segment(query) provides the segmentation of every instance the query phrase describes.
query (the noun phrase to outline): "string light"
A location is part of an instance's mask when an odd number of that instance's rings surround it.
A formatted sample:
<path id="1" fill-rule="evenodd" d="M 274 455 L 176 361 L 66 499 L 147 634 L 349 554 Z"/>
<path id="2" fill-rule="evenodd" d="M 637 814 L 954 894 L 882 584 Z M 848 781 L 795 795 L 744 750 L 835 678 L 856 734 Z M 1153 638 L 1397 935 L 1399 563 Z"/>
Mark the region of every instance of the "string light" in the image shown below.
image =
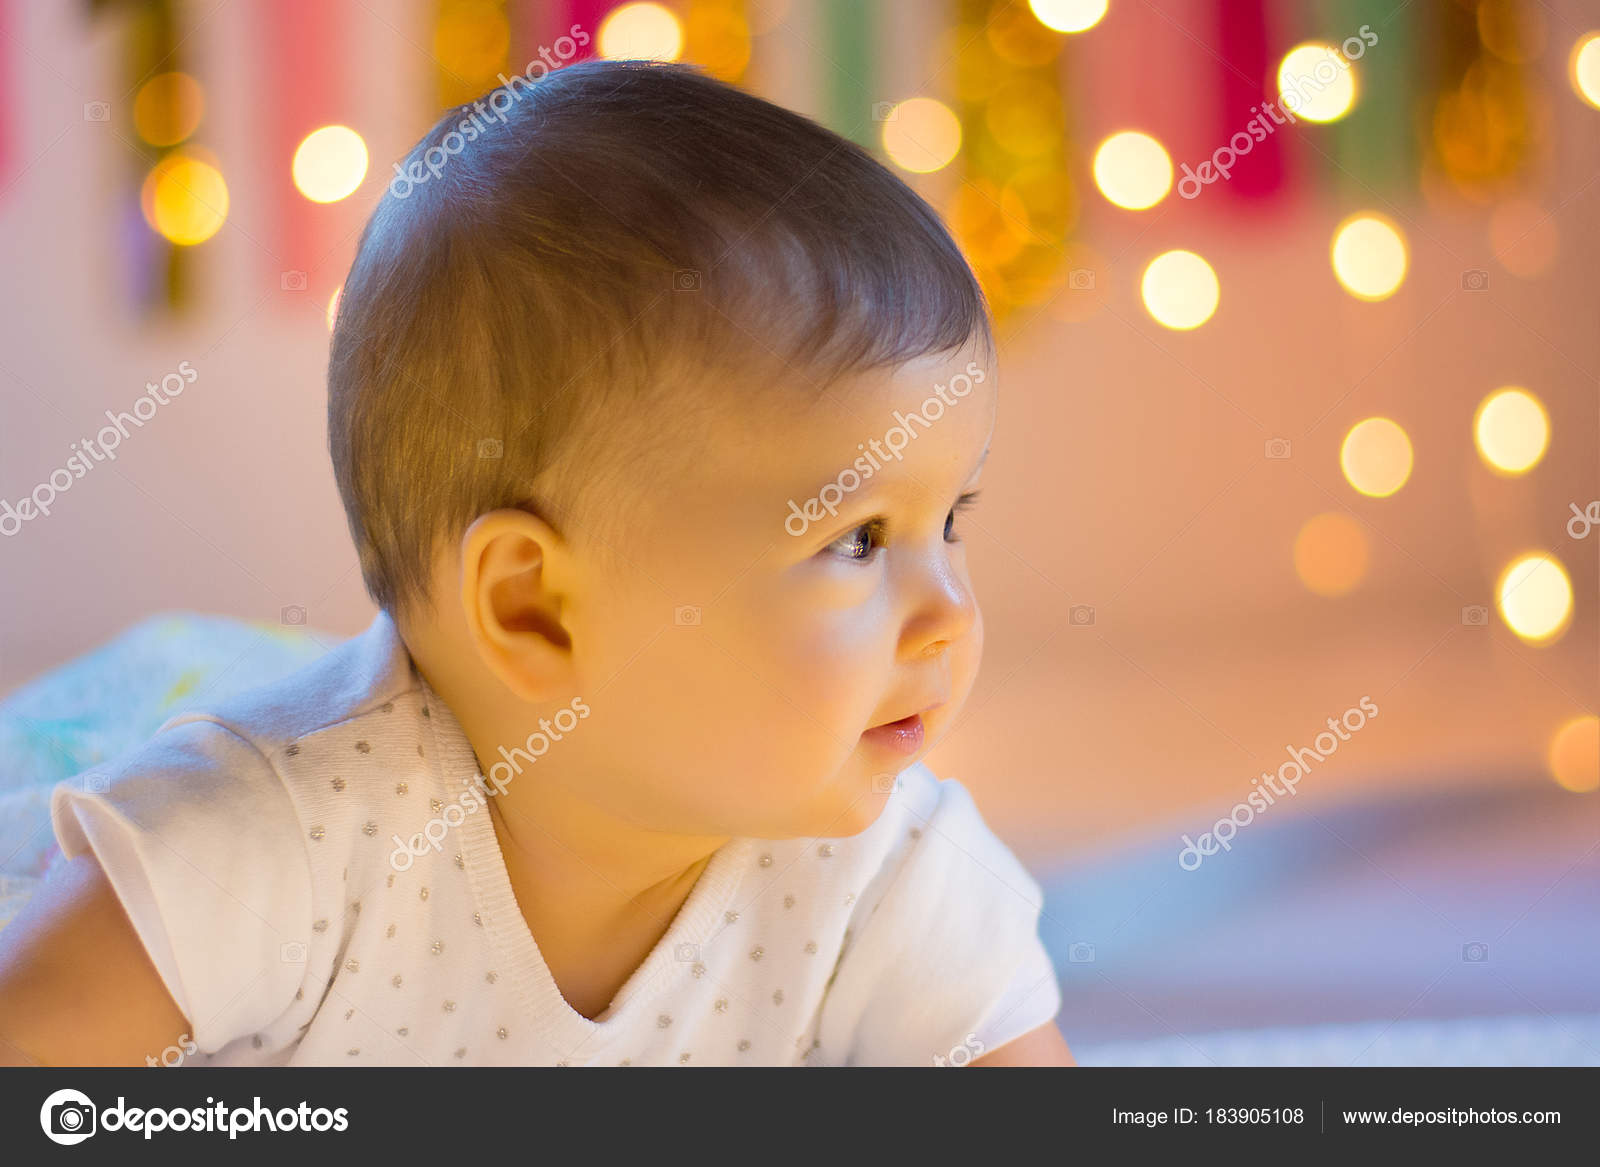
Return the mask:
<path id="1" fill-rule="evenodd" d="M 1359 299 L 1370 301 L 1382 300 L 1393 294 L 1403 281 L 1407 267 L 1406 244 L 1397 227 L 1386 219 L 1371 213 L 1362 213 L 1345 220 L 1336 230 L 1331 247 L 1331 261 L 1336 277 L 1344 288 Z"/>
<path id="2" fill-rule="evenodd" d="M 1315 516 L 1303 525 L 1295 540 L 1293 555 L 1297 576 L 1308 590 L 1326 597 L 1337 597 L 1352 591 L 1366 575 L 1370 552 L 1367 536 L 1361 526 L 1353 517 L 1340 513 L 1326 513 Z"/>
<path id="3" fill-rule="evenodd" d="M 1104 16 L 1108 7 L 1108 0 L 1029 0 L 1029 6 L 1036 18 L 1047 27 L 1057 32 L 1070 33 L 1084 32 L 1096 25 Z"/>
<path id="4" fill-rule="evenodd" d="M 1521 387 L 1507 387 L 1490 394 L 1479 406 L 1474 419 L 1474 438 L 1481 457 L 1491 469 L 1505 476 L 1520 476 L 1538 463 L 1547 448 L 1550 432 L 1549 418 L 1543 406 L 1537 398 Z"/>
<path id="5" fill-rule="evenodd" d="M 896 166 L 911 173 L 931 173 L 948 165 L 959 151 L 962 139 L 960 123 L 953 111 L 940 101 L 931 98 L 919 97 L 898 103 L 883 122 L 882 141 L 885 153 Z"/>
<path id="6" fill-rule="evenodd" d="M 1173 173 L 1170 157 L 1161 143 L 1148 134 L 1129 130 L 1110 135 L 1097 149 L 1093 161 L 1093 171 L 1097 186 L 1108 200 L 1119 207 L 1132 210 L 1148 209 L 1161 201 L 1171 188 Z"/>
<path id="7" fill-rule="evenodd" d="M 1573 594 L 1570 579 L 1564 567 L 1553 554 L 1535 552 L 1520 556 L 1504 570 L 1496 587 L 1496 600 L 1501 615 L 1508 627 L 1524 641 L 1535 644 L 1551 643 L 1564 632 L 1572 616 Z"/>
<path id="8" fill-rule="evenodd" d="M 1333 122 L 1348 113 L 1356 99 L 1356 86 L 1352 65 L 1334 46 L 1319 42 L 1308 42 L 1292 48 L 1280 63 L 1277 78 L 1280 105 L 1298 118 L 1320 123 Z"/>
<path id="9" fill-rule="evenodd" d="M 359 133 L 345 126 L 333 125 L 320 128 L 307 136 L 295 151 L 292 166 L 293 183 L 305 198 L 318 203 L 331 203 L 344 199 L 359 188 L 368 168 L 369 154 Z"/>
<path id="10" fill-rule="evenodd" d="M 1600 716 L 1580 715 L 1565 722 L 1552 737 L 1547 756 L 1548 767 L 1556 782 L 1564 788 L 1575 793 L 1585 793 L 1600 790 Z"/>
<path id="11" fill-rule="evenodd" d="M 1205 323 L 1214 313 L 1220 300 L 1220 286 L 1215 271 L 1202 257 L 1188 250 L 1173 250 L 1156 257 L 1147 267 L 1141 283 L 1141 294 L 1146 309 L 1156 321 L 1173 330 L 1191 330 Z"/>
<path id="12" fill-rule="evenodd" d="M 227 186 L 219 170 L 208 162 L 188 154 L 174 153 L 160 161 L 148 175 L 141 189 L 141 209 L 149 225 L 172 243 L 189 247 L 202 243 L 214 236 L 226 221 L 229 205 Z"/>
<path id="13" fill-rule="evenodd" d="M 598 41 L 599 56 L 613 60 L 625 59 L 675 61 L 681 56 L 684 40 L 683 27 L 676 14 L 659 3 L 639 2 L 625 4 L 612 11 L 601 24 Z"/>
<path id="14" fill-rule="evenodd" d="M 203 90 L 194 78 L 182 72 L 167 72 L 153 77 L 140 88 L 134 102 L 133 121 L 135 130 L 145 142 L 158 147 L 171 147 L 190 137 L 197 129 L 203 117 L 205 106 Z"/>
<path id="15" fill-rule="evenodd" d="M 1582 99 L 1600 110 L 1600 32 L 1591 32 L 1579 39 L 1572 50 L 1570 65 L 1570 77 L 1575 90 Z"/>
<path id="16" fill-rule="evenodd" d="M 1364 420 L 1351 428 L 1341 446 L 1340 461 L 1342 472 L 1351 486 L 1363 495 L 1376 498 L 1389 497 L 1399 491 L 1409 479 L 1414 463 L 1413 449 L 1406 431 L 1396 422 L 1383 416 Z"/>

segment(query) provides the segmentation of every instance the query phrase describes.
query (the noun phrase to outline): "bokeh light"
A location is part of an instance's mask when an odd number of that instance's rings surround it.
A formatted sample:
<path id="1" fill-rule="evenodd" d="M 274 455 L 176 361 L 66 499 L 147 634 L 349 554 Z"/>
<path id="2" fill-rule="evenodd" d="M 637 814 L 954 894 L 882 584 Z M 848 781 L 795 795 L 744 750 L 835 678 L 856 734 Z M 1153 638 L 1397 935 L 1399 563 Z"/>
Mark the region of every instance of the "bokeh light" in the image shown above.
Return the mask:
<path id="1" fill-rule="evenodd" d="M 1037 78 L 1023 77 L 1006 81 L 995 89 L 984 111 L 984 124 L 1000 147 L 1021 160 L 1045 157 L 1059 150 L 1066 128 L 1063 108 L 1058 94 L 1048 83 Z"/>
<path id="2" fill-rule="evenodd" d="M 202 120 L 205 106 L 203 90 L 195 78 L 180 72 L 167 72 L 153 77 L 140 88 L 133 106 L 134 129 L 145 142 L 161 148 L 175 145 L 193 134 Z"/>
<path id="3" fill-rule="evenodd" d="M 1151 316 L 1166 327 L 1176 330 L 1189 330 L 1200 326 L 1213 315 L 1219 303 L 1220 287 L 1216 273 L 1204 259 L 1189 250 L 1173 250 L 1156 257 L 1145 270 L 1141 285 L 1142 300 Z"/>
<path id="4" fill-rule="evenodd" d="M 1302 526 L 1294 543 L 1293 556 L 1296 573 L 1307 590 L 1326 597 L 1337 597 L 1351 592 L 1366 575 L 1370 554 L 1367 536 L 1359 523 L 1349 515 L 1332 512 L 1316 515 Z"/>
<path id="5" fill-rule="evenodd" d="M 911 173 L 929 173 L 945 167 L 958 153 L 962 138 L 959 120 L 951 109 L 936 99 L 918 97 L 899 103 L 883 122 L 882 139 L 885 152 L 894 164 Z"/>
<path id="6" fill-rule="evenodd" d="M 505 68 L 510 41 L 510 26 L 503 9 L 491 0 L 439 0 L 433 40 L 433 51 L 436 62 L 454 89 L 457 85 L 470 88 L 474 97 L 494 83 L 496 72 Z"/>
<path id="7" fill-rule="evenodd" d="M 598 52 L 601 57 L 612 60 L 629 59 L 675 61 L 681 56 L 684 38 L 683 27 L 677 15 L 661 4 L 649 2 L 626 3 L 612 11 L 601 24 L 598 41 Z"/>
<path id="8" fill-rule="evenodd" d="M 1331 122 L 1345 115 L 1354 104 L 1356 91 L 1353 68 L 1335 47 L 1321 42 L 1308 42 L 1292 48 L 1280 63 L 1277 78 L 1280 105 L 1296 117 L 1320 123 Z"/>
<path id="9" fill-rule="evenodd" d="M 1407 267 L 1406 245 L 1398 229 L 1386 219 L 1370 213 L 1362 213 L 1346 219 L 1336 230 L 1331 247 L 1331 261 L 1336 277 L 1344 288 L 1357 298 L 1370 301 L 1381 300 L 1393 294 L 1403 281 Z"/>
<path id="10" fill-rule="evenodd" d="M 146 178 L 141 191 L 141 210 L 151 228 L 175 244 L 189 246 L 201 243 L 214 236 L 226 221 L 229 205 L 227 186 L 219 170 L 208 162 L 185 154 L 172 154 L 157 164 Z"/>
<path id="11" fill-rule="evenodd" d="M 1056 32 L 1073 33 L 1086 31 L 1098 23 L 1107 12 L 1108 0 L 1029 0 L 1029 6 L 1039 21 Z"/>
<path id="12" fill-rule="evenodd" d="M 1565 631 L 1572 615 L 1573 593 L 1569 576 L 1560 561 L 1552 554 L 1537 552 L 1518 557 L 1502 574 L 1496 588 L 1496 600 L 1501 615 L 1508 627 L 1524 641 L 1537 644 L 1553 641 Z"/>
<path id="13" fill-rule="evenodd" d="M 1596 108 L 1600 110 L 1600 32 L 1589 32 L 1579 39 L 1572 52 L 1570 66 L 1570 77 L 1575 90 L 1581 98 Z"/>
<path id="14" fill-rule="evenodd" d="M 1485 398 L 1476 412 L 1474 420 L 1474 438 L 1481 457 L 1490 468 L 1506 476 L 1520 475 L 1533 467 L 1542 457 L 1548 445 L 1550 430 L 1548 414 L 1539 400 L 1525 389 L 1513 386 L 1498 390 Z"/>
<path id="15" fill-rule="evenodd" d="M 1341 446 L 1340 462 L 1345 478 L 1355 490 L 1366 496 L 1380 498 L 1392 496 L 1404 486 L 1413 469 L 1414 457 L 1411 443 L 1404 429 L 1390 418 L 1375 417 L 1366 419 L 1351 428 Z"/>
<path id="16" fill-rule="evenodd" d="M 1145 133 L 1130 130 L 1113 134 L 1101 143 L 1094 156 L 1093 171 L 1096 183 L 1104 196 L 1115 205 L 1132 210 L 1143 210 L 1158 204 L 1171 188 L 1173 169 L 1168 152 L 1156 139 Z"/>
<path id="17" fill-rule="evenodd" d="M 1580 715 L 1565 722 L 1552 737 L 1547 756 L 1547 763 L 1551 774 L 1560 786 L 1575 793 L 1585 793 L 1600 790 L 1600 716 Z"/>
<path id="18" fill-rule="evenodd" d="M 358 189 L 367 172 L 369 157 L 364 141 L 356 131 L 341 125 L 330 125 L 312 132 L 301 142 L 294 155 L 292 170 L 295 187 L 309 200 L 319 203 L 332 203 L 347 197 Z"/>
<path id="19" fill-rule="evenodd" d="M 343 289 L 342 283 L 332 294 L 326 308 L 325 317 L 327 328 L 331 333 L 334 329 Z"/>

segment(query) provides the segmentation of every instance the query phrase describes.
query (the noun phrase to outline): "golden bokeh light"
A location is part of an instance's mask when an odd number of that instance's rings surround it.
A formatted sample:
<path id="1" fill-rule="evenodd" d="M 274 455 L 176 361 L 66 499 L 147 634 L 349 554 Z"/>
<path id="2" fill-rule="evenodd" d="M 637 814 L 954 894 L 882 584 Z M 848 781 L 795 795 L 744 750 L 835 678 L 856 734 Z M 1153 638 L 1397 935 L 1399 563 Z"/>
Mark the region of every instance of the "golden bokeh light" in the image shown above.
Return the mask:
<path id="1" fill-rule="evenodd" d="M 1505 476 L 1516 476 L 1526 472 L 1539 462 L 1548 446 L 1550 431 L 1548 414 L 1540 401 L 1525 389 L 1514 386 L 1500 389 L 1485 398 L 1476 411 L 1473 425 L 1474 439 L 1481 457 L 1491 469 Z"/>
<path id="2" fill-rule="evenodd" d="M 1600 717 L 1593 715 L 1579 715 L 1565 722 L 1553 736 L 1547 754 L 1547 763 L 1551 774 L 1560 786 L 1575 793 L 1586 793 L 1600 790 Z"/>
<path id="3" fill-rule="evenodd" d="M 208 162 L 183 154 L 173 154 L 159 162 L 146 178 L 141 191 L 141 208 L 150 227 L 174 244 L 190 246 L 205 242 L 219 231 L 227 217 L 229 202 L 227 186 L 219 170 Z"/>
<path id="4" fill-rule="evenodd" d="M 1572 51 L 1569 68 L 1571 81 L 1580 98 L 1600 110 L 1600 32 L 1589 32 L 1580 38 Z"/>
<path id="5" fill-rule="evenodd" d="M 1054 31 L 1066 33 L 1078 33 L 1090 29 L 1102 19 L 1108 9 L 1108 0 L 1029 0 L 1029 7 L 1040 22 Z"/>
<path id="6" fill-rule="evenodd" d="M 325 318 L 327 327 L 330 332 L 334 330 L 343 289 L 342 283 L 332 294 L 325 310 Z"/>
<path id="7" fill-rule="evenodd" d="M 882 140 L 885 153 L 896 166 L 911 173 L 931 173 L 949 164 L 959 151 L 962 139 L 960 123 L 954 112 L 939 100 L 918 97 L 902 102 L 895 106 L 883 123 Z"/>
<path id="8" fill-rule="evenodd" d="M 1220 286 L 1216 273 L 1202 257 L 1188 250 L 1173 250 L 1156 257 L 1145 270 L 1141 284 L 1141 293 L 1146 309 L 1156 321 L 1173 330 L 1191 330 L 1205 323 L 1215 313 L 1220 297 Z"/>
<path id="9" fill-rule="evenodd" d="M 1296 117 L 1319 123 L 1331 122 L 1345 115 L 1355 103 L 1356 89 L 1353 68 L 1334 46 L 1320 42 L 1307 42 L 1292 48 L 1283 59 L 1276 74 L 1280 106 Z"/>
<path id="10" fill-rule="evenodd" d="M 1173 172 L 1170 156 L 1161 143 L 1148 134 L 1129 130 L 1110 135 L 1097 149 L 1093 161 L 1093 171 L 1096 183 L 1104 196 L 1115 205 L 1129 210 L 1143 210 L 1158 204 L 1171 188 Z"/>
<path id="11" fill-rule="evenodd" d="M 1005 82 L 994 91 L 984 112 L 985 125 L 999 146 L 1018 158 L 1031 159 L 1049 155 L 1059 149 L 1066 129 L 1063 107 L 1056 91 L 1045 81 L 1034 78 L 1022 78 Z"/>
<path id="12" fill-rule="evenodd" d="M 1501 615 L 1508 627 L 1524 641 L 1536 644 L 1548 643 L 1558 638 L 1569 624 L 1573 609 L 1573 592 L 1569 576 L 1560 561 L 1552 554 L 1537 552 L 1520 556 L 1502 573 L 1496 588 L 1496 602 Z"/>
<path id="13" fill-rule="evenodd" d="M 465 86 L 477 94 L 494 82 L 496 72 L 506 67 L 511 35 L 509 23 L 502 8 L 490 0 L 445 0 L 439 3 L 433 38 L 433 53 L 438 66 L 453 86 Z"/>
<path id="14" fill-rule="evenodd" d="M 1294 543 L 1293 556 L 1296 573 L 1306 588 L 1316 594 L 1327 597 L 1337 597 L 1351 592 L 1366 575 L 1370 555 L 1368 539 L 1361 525 L 1352 516 L 1331 512 L 1315 516 L 1302 526 Z"/>
<path id="15" fill-rule="evenodd" d="M 316 203 L 331 203 L 344 199 L 358 189 L 367 172 L 369 157 L 365 143 L 357 132 L 344 125 L 331 125 L 315 130 L 302 141 L 294 154 L 292 172 L 294 184 L 304 197 Z"/>
<path id="16" fill-rule="evenodd" d="M 205 107 L 204 94 L 200 85 L 192 76 L 179 72 L 168 72 L 153 77 L 140 88 L 133 105 L 133 122 L 136 131 L 145 142 L 160 148 L 175 145 L 193 134 L 202 120 Z"/>
<path id="17" fill-rule="evenodd" d="M 1354 489 L 1366 496 L 1377 498 L 1389 497 L 1399 491 L 1410 477 L 1414 463 L 1413 449 L 1408 436 L 1400 425 L 1388 418 L 1376 417 L 1366 419 L 1351 428 L 1341 446 L 1340 465 L 1346 479 Z"/>
<path id="18" fill-rule="evenodd" d="M 671 62 L 680 58 L 683 49 L 684 31 L 678 16 L 662 4 L 650 2 L 637 2 L 622 5 L 611 12 L 601 24 L 598 41 L 598 52 L 601 57 L 612 60 L 633 59 Z"/>
<path id="19" fill-rule="evenodd" d="M 1333 270 L 1341 285 L 1359 299 L 1370 301 L 1382 300 L 1393 294 L 1403 281 L 1407 268 L 1407 252 L 1404 240 L 1397 227 L 1381 216 L 1365 212 L 1349 217 L 1336 228 L 1330 251 Z"/>

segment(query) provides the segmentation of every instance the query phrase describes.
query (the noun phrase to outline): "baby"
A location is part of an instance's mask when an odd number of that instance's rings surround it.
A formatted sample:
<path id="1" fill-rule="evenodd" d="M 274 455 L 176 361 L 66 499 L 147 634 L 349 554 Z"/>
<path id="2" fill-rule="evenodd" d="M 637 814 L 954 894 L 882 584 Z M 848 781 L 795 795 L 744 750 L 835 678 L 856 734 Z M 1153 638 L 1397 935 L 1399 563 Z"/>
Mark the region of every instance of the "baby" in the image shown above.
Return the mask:
<path id="1" fill-rule="evenodd" d="M 367 225 L 342 297 L 329 365 L 330 451 L 367 587 L 381 609 L 368 631 L 280 683 L 173 718 L 147 743 L 97 774 L 54 790 L 52 822 L 66 860 L 0 939 L 0 1061 L 150 1065 L 163 1049 L 211 1065 L 1069 1065 L 1052 965 L 1037 935 L 1040 889 L 953 780 L 939 780 L 917 760 L 953 726 L 976 675 L 983 634 L 957 515 L 973 502 L 997 411 L 991 332 L 980 288 L 935 213 L 866 153 L 808 120 L 681 66 L 589 61 L 451 112 L 414 149 Z"/>

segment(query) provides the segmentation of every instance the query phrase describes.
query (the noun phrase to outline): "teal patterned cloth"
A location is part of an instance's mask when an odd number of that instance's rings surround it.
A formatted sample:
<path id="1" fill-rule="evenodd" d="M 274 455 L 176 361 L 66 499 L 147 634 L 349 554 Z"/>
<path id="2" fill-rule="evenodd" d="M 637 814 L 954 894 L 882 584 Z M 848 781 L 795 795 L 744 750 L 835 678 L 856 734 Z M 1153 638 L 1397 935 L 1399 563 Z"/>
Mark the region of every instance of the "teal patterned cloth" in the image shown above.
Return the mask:
<path id="1" fill-rule="evenodd" d="M 0 927 L 15 914 L 59 852 L 48 821 L 49 792 L 57 782 L 80 775 L 144 742 L 171 716 L 283 677 L 336 645 L 343 638 L 306 629 L 179 612 L 149 616 L 108 643 L 29 682 L 0 703 Z"/>

